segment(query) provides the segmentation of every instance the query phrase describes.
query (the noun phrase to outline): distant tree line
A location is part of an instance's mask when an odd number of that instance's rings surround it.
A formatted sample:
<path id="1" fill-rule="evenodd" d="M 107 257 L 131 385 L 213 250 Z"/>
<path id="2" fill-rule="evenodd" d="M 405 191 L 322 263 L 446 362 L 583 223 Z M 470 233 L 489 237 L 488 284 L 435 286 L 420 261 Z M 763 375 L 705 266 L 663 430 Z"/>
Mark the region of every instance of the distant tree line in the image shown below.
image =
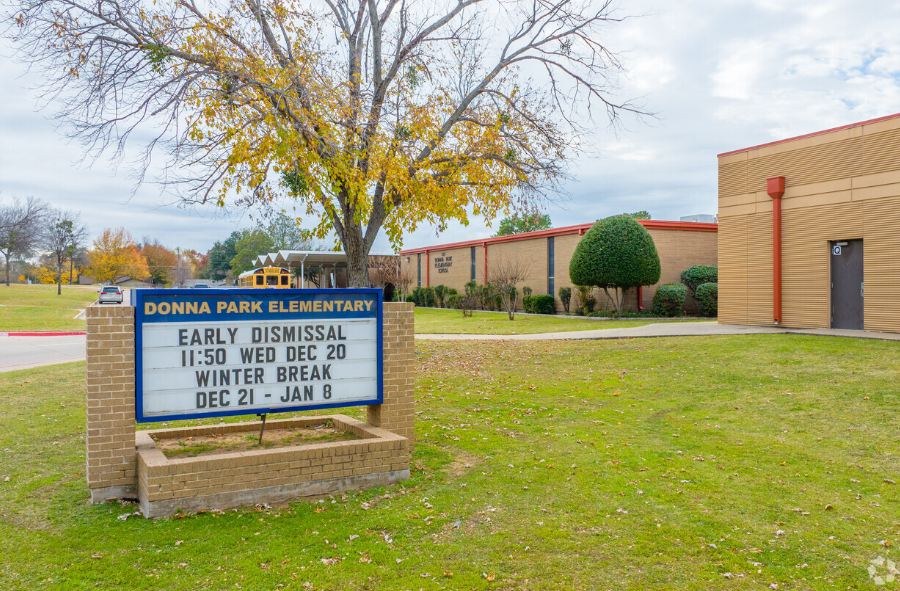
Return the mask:
<path id="1" fill-rule="evenodd" d="M 189 279 L 229 280 L 252 268 L 257 255 L 279 250 L 301 250 L 316 248 L 295 219 L 282 212 L 271 216 L 267 224 L 235 231 L 223 241 L 218 242 L 205 254 L 192 249 L 168 248 L 152 237 L 146 236 L 138 243 L 126 228 L 107 228 L 88 245 L 88 228 L 81 222 L 79 213 L 55 208 L 36 198 L 14 198 L 0 199 L 0 268 L 5 283 L 24 281 L 57 285 L 59 294 L 63 284 L 78 283 L 79 276 L 90 277 L 92 283 L 110 284 L 126 276 L 160 286 L 184 285 Z"/>
<path id="2" fill-rule="evenodd" d="M 60 294 L 64 275 L 68 275 L 68 283 L 73 282 L 75 275 L 75 260 L 81 256 L 88 233 L 87 227 L 80 222 L 80 213 L 54 208 L 36 198 L 19 199 L 14 197 L 8 200 L 0 200 L 0 252 L 3 256 L 5 285 L 10 286 L 12 261 L 41 255 L 41 272 L 44 283 L 57 283 Z"/>

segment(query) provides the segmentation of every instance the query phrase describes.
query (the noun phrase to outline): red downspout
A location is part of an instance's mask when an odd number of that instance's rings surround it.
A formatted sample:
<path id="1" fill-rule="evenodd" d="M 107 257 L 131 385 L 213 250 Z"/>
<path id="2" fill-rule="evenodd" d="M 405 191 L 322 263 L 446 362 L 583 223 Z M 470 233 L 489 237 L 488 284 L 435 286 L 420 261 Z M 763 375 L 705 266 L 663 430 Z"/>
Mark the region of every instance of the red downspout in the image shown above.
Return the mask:
<path id="1" fill-rule="evenodd" d="M 773 200 L 773 308 L 774 324 L 779 327 L 782 323 L 782 200 L 785 190 L 785 177 L 772 177 L 767 179 L 767 193 Z"/>
<path id="2" fill-rule="evenodd" d="M 426 287 L 430 287 L 430 260 L 429 251 L 427 250 L 425 251 L 426 259 Z"/>
<path id="3" fill-rule="evenodd" d="M 487 247 L 487 243 L 483 241 L 482 245 L 483 249 L 484 269 L 483 268 L 484 274 L 483 278 L 485 287 L 488 283 L 488 264 Z"/>
<path id="4" fill-rule="evenodd" d="M 637 304 L 639 312 L 644 310 L 643 302 L 643 299 L 642 286 L 638 286 L 637 289 Z"/>

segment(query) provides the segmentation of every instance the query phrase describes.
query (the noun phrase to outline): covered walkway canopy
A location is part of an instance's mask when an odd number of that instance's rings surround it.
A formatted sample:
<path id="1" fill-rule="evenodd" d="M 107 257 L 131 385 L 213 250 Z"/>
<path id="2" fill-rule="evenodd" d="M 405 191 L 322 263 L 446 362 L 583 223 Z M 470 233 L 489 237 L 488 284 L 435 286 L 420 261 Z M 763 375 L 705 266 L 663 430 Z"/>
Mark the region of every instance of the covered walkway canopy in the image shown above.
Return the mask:
<path id="1" fill-rule="evenodd" d="M 319 287 L 344 287 L 348 286 L 347 257 L 344 252 L 330 251 L 316 251 L 282 250 L 264 255 L 259 255 L 255 261 L 255 265 L 260 267 L 271 266 L 291 269 L 300 268 L 301 288 L 309 287 L 310 282 Z M 389 257 L 396 258 L 399 265 L 399 256 L 394 254 L 369 254 L 370 268 L 372 257 Z"/>

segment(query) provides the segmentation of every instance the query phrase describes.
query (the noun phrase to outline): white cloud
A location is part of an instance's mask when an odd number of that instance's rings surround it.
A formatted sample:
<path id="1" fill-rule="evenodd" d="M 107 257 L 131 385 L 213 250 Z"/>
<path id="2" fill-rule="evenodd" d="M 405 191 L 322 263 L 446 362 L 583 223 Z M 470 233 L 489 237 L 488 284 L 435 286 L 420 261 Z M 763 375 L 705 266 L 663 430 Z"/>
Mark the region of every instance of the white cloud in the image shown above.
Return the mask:
<path id="1" fill-rule="evenodd" d="M 608 156 L 619 160 L 641 162 L 646 162 L 655 158 L 657 153 L 653 146 L 623 139 L 615 143 L 610 144 L 604 152 Z"/>
<path id="2" fill-rule="evenodd" d="M 742 100 L 748 100 L 754 95 L 761 84 L 765 83 L 763 74 L 765 58 L 763 54 L 763 47 L 759 45 L 747 46 L 743 44 L 738 48 L 732 49 L 727 52 L 727 56 L 721 59 L 717 71 L 712 74 L 713 90 L 713 97 Z"/>
<path id="3" fill-rule="evenodd" d="M 895 75 L 900 74 L 900 53 L 894 53 L 887 55 L 883 55 L 876 58 L 871 62 L 868 68 L 873 73 L 884 75 Z"/>
<path id="4" fill-rule="evenodd" d="M 629 77 L 632 81 L 632 86 L 643 92 L 654 91 L 659 91 L 676 79 L 677 75 L 676 68 L 669 58 L 663 55 L 657 55 L 636 62 L 630 71 Z"/>

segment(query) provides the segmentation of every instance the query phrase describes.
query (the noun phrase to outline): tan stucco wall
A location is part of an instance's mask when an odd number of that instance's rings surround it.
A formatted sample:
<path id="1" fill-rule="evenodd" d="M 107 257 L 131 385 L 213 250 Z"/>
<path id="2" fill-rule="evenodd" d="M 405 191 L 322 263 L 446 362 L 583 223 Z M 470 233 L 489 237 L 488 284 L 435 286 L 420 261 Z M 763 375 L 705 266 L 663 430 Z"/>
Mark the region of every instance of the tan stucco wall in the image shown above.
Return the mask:
<path id="1" fill-rule="evenodd" d="M 786 190 L 782 200 L 782 305 L 784 327 L 829 328 L 831 320 L 830 241 L 863 239 L 865 284 L 864 317 L 866 330 L 900 331 L 900 234 L 897 230 L 900 219 L 900 117 L 722 156 L 719 160 L 719 321 L 738 324 L 771 325 L 773 321 L 772 270 L 772 201 L 765 190 L 767 177 L 785 176 Z"/>

